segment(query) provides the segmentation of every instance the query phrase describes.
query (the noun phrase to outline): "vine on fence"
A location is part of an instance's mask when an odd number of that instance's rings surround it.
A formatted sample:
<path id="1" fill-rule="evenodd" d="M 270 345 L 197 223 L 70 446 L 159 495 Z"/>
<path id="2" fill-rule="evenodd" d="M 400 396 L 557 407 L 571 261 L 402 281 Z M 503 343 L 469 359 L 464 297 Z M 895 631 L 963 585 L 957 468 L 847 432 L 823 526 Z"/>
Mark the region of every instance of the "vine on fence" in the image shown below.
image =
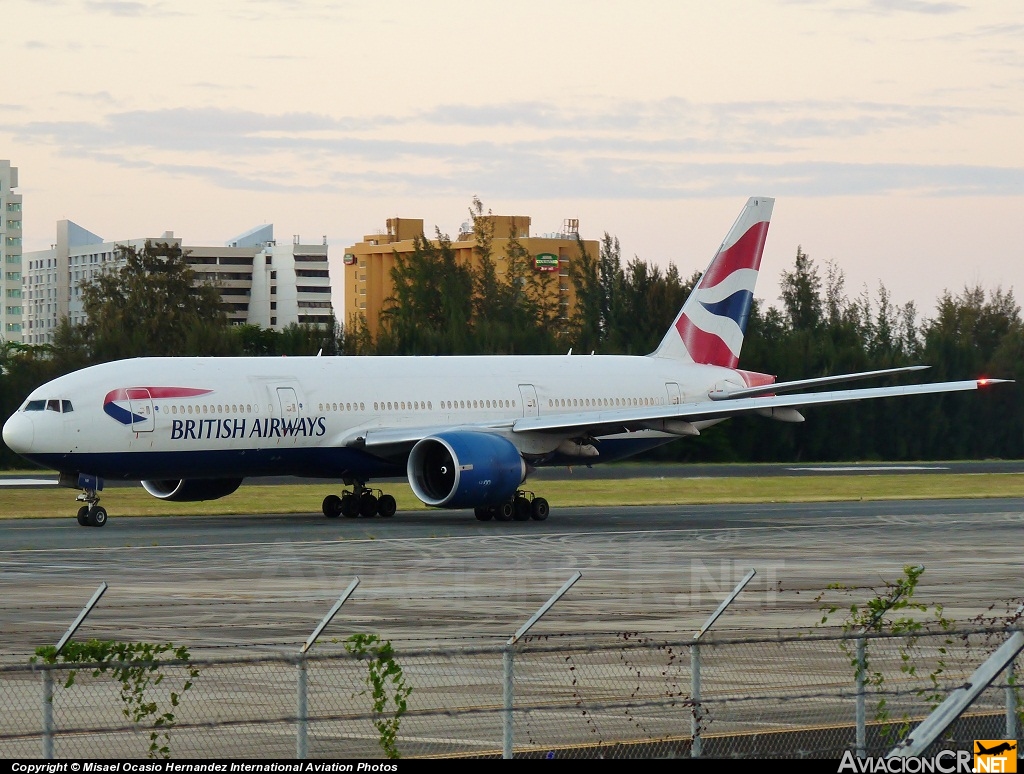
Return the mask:
<path id="1" fill-rule="evenodd" d="M 883 587 L 868 589 L 876 595 L 862 604 L 851 602 L 841 626 L 845 634 L 884 633 L 901 636 L 898 647 L 901 673 L 909 677 L 921 677 L 915 660 L 918 636 L 934 626 L 947 633 L 953 628 L 954 620 L 944 617 L 942 604 L 929 605 L 913 600 L 924 566 L 904 566 L 902 577 L 893 582 L 883 581 Z M 927 685 L 913 691 L 934 710 L 946 696 L 938 681 L 946 668 L 947 647 L 953 640 L 947 637 L 938 649 L 934 668 L 926 674 Z M 904 739 L 912 729 L 908 713 L 895 720 L 886 696 L 880 696 L 875 706 L 874 719 L 880 722 L 882 735 L 889 741 Z M 863 677 L 866 686 L 872 686 L 880 695 L 885 683 L 885 674 L 872 666 L 866 645 L 863 663 L 857 658 L 855 641 L 843 640 L 840 647 L 850 657 L 856 679 Z M 838 602 L 820 604 L 822 615 L 819 624 L 824 625 L 842 608 Z M 814 599 L 821 603 L 829 589 L 849 596 L 862 589 L 834 583 Z M 925 614 L 925 620 L 913 616 L 914 612 Z"/>
<path id="2" fill-rule="evenodd" d="M 1024 630 L 1024 598 L 1005 600 L 1006 608 L 1004 613 L 993 613 L 998 603 L 991 604 L 985 613 L 980 614 L 969 621 L 973 626 L 992 630 L 982 636 L 982 643 L 986 657 L 995 651 L 1003 643 L 995 638 L 1004 638 L 1006 629 Z M 1024 689 L 1022 689 L 1022 675 L 1020 671 L 1014 671 L 1008 678 L 1008 687 L 1013 691 L 1018 727 L 1024 727 Z M 972 646 L 968 635 L 964 634 L 962 638 L 965 647 L 969 653 Z"/>
<path id="3" fill-rule="evenodd" d="M 31 662 L 74 664 L 91 668 L 93 678 L 108 672 L 120 683 L 120 696 L 123 716 L 135 724 L 152 723 L 147 754 L 151 758 L 170 758 L 170 732 L 176 722 L 175 710 L 179 705 L 182 695 L 193 687 L 193 681 L 199 674 L 199 669 L 191 663 L 188 648 L 170 643 L 134 643 L 92 640 L 85 642 L 69 640 L 58 655 L 54 646 L 44 646 L 37 648 Z M 171 660 L 182 663 L 188 675 L 180 688 L 169 692 L 169 709 L 161 713 L 159 704 L 148 695 L 149 689 L 161 685 L 166 677 L 161 668 L 167 664 L 159 659 L 166 654 L 170 654 Z M 74 685 L 78 669 L 71 669 L 63 685 L 67 689 Z"/>
<path id="4" fill-rule="evenodd" d="M 358 657 L 367 659 L 368 673 L 366 680 L 367 688 L 358 695 L 370 694 L 374 713 L 373 722 L 379 734 L 379 744 L 389 759 L 396 759 L 400 757 L 397 747 L 397 736 L 401 718 L 407 712 L 407 700 L 412 691 L 411 687 L 407 686 L 401 666 L 395 660 L 391 641 L 382 641 L 377 634 L 354 634 L 342 642 L 347 652 Z M 389 700 L 393 706 L 393 711 L 388 709 Z"/>

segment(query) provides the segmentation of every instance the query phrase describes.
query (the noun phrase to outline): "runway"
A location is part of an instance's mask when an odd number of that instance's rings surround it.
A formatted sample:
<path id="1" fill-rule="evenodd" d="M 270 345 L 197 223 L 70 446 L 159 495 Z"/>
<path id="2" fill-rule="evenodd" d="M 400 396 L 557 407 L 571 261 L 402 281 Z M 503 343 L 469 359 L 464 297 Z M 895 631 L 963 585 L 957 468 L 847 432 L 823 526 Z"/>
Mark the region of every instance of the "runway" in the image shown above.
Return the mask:
<path id="1" fill-rule="evenodd" d="M 79 528 L 72 519 L 0 522 L 0 585 L 3 635 L 0 661 L 18 664 L 40 644 L 55 643 L 102 580 L 111 587 L 77 636 L 174 642 L 203 655 L 248 646 L 294 652 L 355 575 L 363 582 L 325 633 L 323 647 L 356 631 L 374 631 L 398 646 L 500 644 L 577 569 L 584 577 L 536 628 L 537 634 L 647 632 L 670 638 L 687 639 L 738 580 L 752 567 L 759 574 L 715 628 L 750 633 L 810 627 L 821 614 L 814 596 L 832 582 L 866 587 L 897 578 L 906 564 L 927 566 L 918 595 L 923 602 L 945 604 L 947 614 L 962 623 L 1024 593 L 1019 553 L 1024 542 L 1024 499 L 612 508 L 554 508 L 548 522 L 479 523 L 467 512 L 409 512 L 390 520 L 326 519 L 321 515 L 231 517 L 113 518 L 104 529 Z"/>

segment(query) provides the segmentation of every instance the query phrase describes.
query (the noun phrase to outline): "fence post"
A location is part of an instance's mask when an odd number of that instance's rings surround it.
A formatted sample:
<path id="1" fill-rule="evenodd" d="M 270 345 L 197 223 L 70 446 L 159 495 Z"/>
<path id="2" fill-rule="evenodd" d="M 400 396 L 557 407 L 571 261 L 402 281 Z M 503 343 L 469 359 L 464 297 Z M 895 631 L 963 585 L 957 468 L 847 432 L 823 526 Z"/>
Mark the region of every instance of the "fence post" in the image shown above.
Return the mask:
<path id="1" fill-rule="evenodd" d="M 53 710 L 52 706 L 53 692 L 53 680 L 52 671 L 49 665 L 42 664 L 42 758 L 49 760 L 54 758 L 53 743 Z"/>
<path id="2" fill-rule="evenodd" d="M 503 744 L 502 759 L 511 759 L 513 755 L 513 713 L 514 697 L 513 692 L 514 658 L 512 645 L 506 645 L 503 651 Z"/>
<path id="3" fill-rule="evenodd" d="M 700 734 L 701 729 L 702 711 L 700 692 L 700 658 L 699 643 L 695 640 L 691 645 L 690 657 L 691 663 L 691 696 L 693 703 L 693 709 L 691 719 L 691 757 L 700 757 L 702 750 L 702 740 Z"/>
<path id="4" fill-rule="evenodd" d="M 506 643 L 503 652 L 504 700 L 503 713 L 503 759 L 511 759 L 513 755 L 513 650 L 515 645 L 542 616 L 583 576 L 578 570 L 572 577 L 535 612 L 531 618 L 512 635 Z"/>
<path id="5" fill-rule="evenodd" d="M 915 757 L 923 755 L 924 751 L 976 700 L 979 695 L 995 681 L 999 674 L 1003 673 L 1024 648 L 1024 632 L 1017 630 L 960 686 L 949 693 L 944 701 L 919 725 L 887 754 L 886 758 L 899 757 Z"/>
<path id="6" fill-rule="evenodd" d="M 296 744 L 296 757 L 300 760 L 305 759 L 308 753 L 308 715 L 307 692 L 307 675 L 306 658 L 304 653 L 300 653 L 297 660 L 297 702 L 296 711 L 297 721 Z"/>
<path id="7" fill-rule="evenodd" d="M 691 720 L 691 757 L 700 757 L 702 750 L 702 741 L 700 735 L 701 723 L 704 715 L 700 697 L 700 671 L 699 640 L 711 627 L 747 585 L 756 576 L 756 569 L 751 569 L 693 636 L 691 646 L 691 697 L 694 704 Z"/>
<path id="8" fill-rule="evenodd" d="M 42 721 L 43 725 L 42 734 L 42 758 L 51 760 L 54 756 L 53 751 L 54 728 L 53 721 L 53 678 L 51 669 L 48 665 L 42 664 Z M 102 582 L 75 620 L 56 644 L 54 656 L 58 656 L 64 647 L 84 621 L 108 588 L 108 584 Z"/>
<path id="9" fill-rule="evenodd" d="M 865 692 L 866 684 L 866 638 L 862 635 L 856 638 L 856 707 L 855 716 L 856 738 L 856 756 L 863 759 L 866 755 L 866 696 Z"/>
<path id="10" fill-rule="evenodd" d="M 300 649 L 297 662 L 296 727 L 296 757 L 301 760 L 306 758 L 308 751 L 308 730 L 307 671 L 306 654 L 315 643 L 320 635 L 358 586 L 361 580 L 357 575 L 320 622 Z"/>
<path id="11" fill-rule="evenodd" d="M 1015 693 L 1016 689 L 1016 681 L 1014 665 L 1014 661 L 1011 660 L 1006 670 L 1006 680 L 1007 684 L 1005 697 L 1006 701 L 1006 723 L 1005 738 L 1008 740 L 1017 740 L 1017 716 L 1016 697 Z"/>

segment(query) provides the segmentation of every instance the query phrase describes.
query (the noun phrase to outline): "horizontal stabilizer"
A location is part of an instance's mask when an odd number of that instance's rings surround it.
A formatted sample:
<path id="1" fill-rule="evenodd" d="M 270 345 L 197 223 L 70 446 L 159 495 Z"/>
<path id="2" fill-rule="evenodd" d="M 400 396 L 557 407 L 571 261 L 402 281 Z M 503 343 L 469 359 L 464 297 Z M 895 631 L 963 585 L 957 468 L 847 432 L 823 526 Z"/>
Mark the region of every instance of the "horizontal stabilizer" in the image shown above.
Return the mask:
<path id="1" fill-rule="evenodd" d="M 771 394 L 776 394 L 846 382 L 908 372 L 927 370 L 930 366 L 919 365 L 913 366 L 854 373 L 768 384 L 733 390 L 711 392 L 707 396 L 712 400 L 717 401 Z"/>

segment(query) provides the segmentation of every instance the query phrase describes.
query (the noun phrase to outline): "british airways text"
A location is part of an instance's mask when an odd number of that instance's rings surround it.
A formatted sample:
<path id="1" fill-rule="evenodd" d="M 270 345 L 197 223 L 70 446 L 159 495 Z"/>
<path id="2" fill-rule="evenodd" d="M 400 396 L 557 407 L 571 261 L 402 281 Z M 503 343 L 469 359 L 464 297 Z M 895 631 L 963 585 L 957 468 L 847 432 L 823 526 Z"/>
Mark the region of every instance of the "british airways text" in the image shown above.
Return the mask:
<path id="1" fill-rule="evenodd" d="M 326 434 L 325 417 L 304 417 L 287 420 L 276 418 L 257 419 L 250 424 L 247 419 L 232 418 L 228 419 L 173 420 L 171 426 L 171 440 L 190 439 L 194 440 L 207 439 L 230 439 L 242 437 L 320 437 Z"/>

